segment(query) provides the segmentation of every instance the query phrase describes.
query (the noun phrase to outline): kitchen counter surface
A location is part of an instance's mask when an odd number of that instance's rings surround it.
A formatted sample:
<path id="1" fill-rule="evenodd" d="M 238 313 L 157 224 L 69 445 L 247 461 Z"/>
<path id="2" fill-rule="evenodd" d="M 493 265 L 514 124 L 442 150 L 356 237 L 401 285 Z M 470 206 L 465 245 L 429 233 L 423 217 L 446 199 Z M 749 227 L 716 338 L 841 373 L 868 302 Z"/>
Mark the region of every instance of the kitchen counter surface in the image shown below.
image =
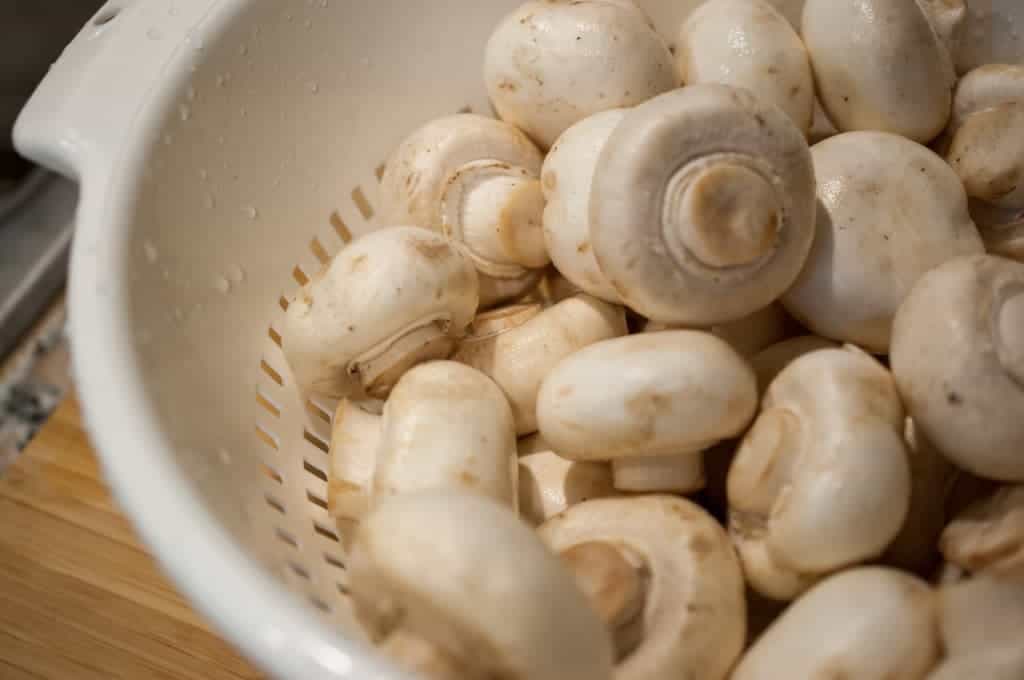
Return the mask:
<path id="1" fill-rule="evenodd" d="M 102 679 L 229 680 L 262 676 L 214 633 L 161 574 L 108 493 L 82 427 L 77 401 L 67 397 L 21 456 L 0 477 L 0 677 L 9 680 L 98 680 Z"/>

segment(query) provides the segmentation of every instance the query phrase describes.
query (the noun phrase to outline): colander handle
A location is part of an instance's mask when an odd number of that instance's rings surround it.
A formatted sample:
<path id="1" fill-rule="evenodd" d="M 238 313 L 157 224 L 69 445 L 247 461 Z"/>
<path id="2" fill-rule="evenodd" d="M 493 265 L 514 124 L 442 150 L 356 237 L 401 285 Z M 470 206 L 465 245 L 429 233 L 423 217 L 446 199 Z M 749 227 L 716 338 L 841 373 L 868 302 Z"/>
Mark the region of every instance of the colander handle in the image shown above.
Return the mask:
<path id="1" fill-rule="evenodd" d="M 160 91 L 155 87 L 165 66 L 189 35 L 221 0 L 176 0 L 173 4 L 162 0 L 109 0 L 68 45 L 38 87 L 20 114 L 14 129 L 15 146 L 21 154 L 54 171 L 81 182 L 102 179 L 112 168 L 128 129 L 147 99 Z"/>

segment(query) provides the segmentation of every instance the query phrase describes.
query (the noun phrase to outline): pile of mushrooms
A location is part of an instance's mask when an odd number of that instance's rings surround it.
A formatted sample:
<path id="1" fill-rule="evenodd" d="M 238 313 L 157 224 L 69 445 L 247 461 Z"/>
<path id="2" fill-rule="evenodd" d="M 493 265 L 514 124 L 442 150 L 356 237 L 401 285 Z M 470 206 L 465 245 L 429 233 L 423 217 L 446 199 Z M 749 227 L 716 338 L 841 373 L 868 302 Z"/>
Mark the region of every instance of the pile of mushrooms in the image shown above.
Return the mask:
<path id="1" fill-rule="evenodd" d="M 927 680 L 1024 678 L 1024 153 L 1024 65 L 981 65 L 958 78 L 964 0 L 707 0 L 675 25 L 658 25 L 630 0 L 529 1 L 498 23 L 480 58 L 496 117 L 463 114 L 426 121 L 393 152 L 381 179 L 379 229 L 350 242 L 290 300 L 281 334 L 292 382 L 302 396 L 333 407 L 327 506 L 349 548 L 348 587 L 367 636 L 404 669 L 435 680 L 632 680 L 817 678 Z"/>

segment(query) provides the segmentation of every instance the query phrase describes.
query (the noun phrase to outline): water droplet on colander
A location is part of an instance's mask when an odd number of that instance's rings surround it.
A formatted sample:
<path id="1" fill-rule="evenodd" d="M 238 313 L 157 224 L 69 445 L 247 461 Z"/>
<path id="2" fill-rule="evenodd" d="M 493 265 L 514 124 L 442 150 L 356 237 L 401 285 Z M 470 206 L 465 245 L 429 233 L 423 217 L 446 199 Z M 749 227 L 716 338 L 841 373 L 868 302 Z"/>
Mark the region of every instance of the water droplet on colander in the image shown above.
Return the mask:
<path id="1" fill-rule="evenodd" d="M 246 273 L 242 266 L 233 263 L 228 269 L 228 274 L 230 281 L 236 284 L 239 284 L 244 282 L 246 278 Z"/>
<path id="2" fill-rule="evenodd" d="M 203 168 L 199 170 L 199 176 L 201 180 L 205 182 L 208 179 L 209 175 L 208 171 L 204 168 Z"/>
<path id="3" fill-rule="evenodd" d="M 257 219 L 259 215 L 259 212 L 257 208 L 253 206 L 248 206 L 244 209 L 249 218 L 253 220 Z"/>
<path id="4" fill-rule="evenodd" d="M 316 94 L 319 92 L 320 87 L 318 82 L 314 81 L 309 84 L 309 88 L 311 92 L 311 93 Z"/>
<path id="5" fill-rule="evenodd" d="M 162 271 L 162 277 L 165 281 L 169 281 L 170 279 L 170 273 L 169 269 L 165 268 Z"/>
<path id="6" fill-rule="evenodd" d="M 294 19 L 294 15 L 291 13 L 285 13 L 285 18 L 287 22 L 292 22 Z"/>
<path id="7" fill-rule="evenodd" d="M 222 276 L 218 276 L 215 281 L 214 286 L 217 291 L 223 294 L 227 294 L 230 293 L 232 287 L 230 281 L 226 277 Z"/>
<path id="8" fill-rule="evenodd" d="M 143 250 L 146 258 L 149 263 L 152 264 L 156 263 L 159 258 L 159 252 L 156 246 L 152 242 L 147 240 L 143 245 Z"/>
<path id="9" fill-rule="evenodd" d="M 179 108 L 179 116 L 181 121 L 185 122 L 191 119 L 191 109 L 185 105 L 180 105 Z"/>
<path id="10" fill-rule="evenodd" d="M 153 40 L 158 40 L 163 37 L 163 33 L 159 28 L 155 27 L 150 27 L 146 32 L 147 37 Z"/>

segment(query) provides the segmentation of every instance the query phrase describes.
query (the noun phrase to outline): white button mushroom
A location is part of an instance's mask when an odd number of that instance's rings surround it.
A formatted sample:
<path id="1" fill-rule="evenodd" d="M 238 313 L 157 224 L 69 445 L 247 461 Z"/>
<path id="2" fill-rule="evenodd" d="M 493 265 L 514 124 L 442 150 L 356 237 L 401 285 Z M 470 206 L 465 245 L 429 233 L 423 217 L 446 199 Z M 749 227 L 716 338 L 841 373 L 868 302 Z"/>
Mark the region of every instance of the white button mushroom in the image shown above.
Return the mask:
<path id="1" fill-rule="evenodd" d="M 756 380 L 750 367 L 728 344 L 709 334 L 695 331 L 666 331 L 599 342 L 577 352 L 558 364 L 545 378 L 537 398 L 537 416 L 541 434 L 559 455 L 574 461 L 612 461 L 615 487 L 619 490 L 693 492 L 704 486 L 702 452 L 720 441 L 740 434 L 752 419 L 757 406 Z"/>
<path id="2" fill-rule="evenodd" d="M 792 599 L 815 581 L 830 572 L 879 556 L 900 531 L 908 512 L 911 490 L 910 472 L 904 441 L 904 414 L 892 375 L 877 361 L 857 349 L 820 350 L 797 359 L 780 373 L 765 394 L 761 413 L 741 444 L 728 475 L 730 532 L 737 547 L 750 587 L 773 599 Z"/>
<path id="3" fill-rule="evenodd" d="M 391 496 L 422 489 L 464 489 L 484 495 L 511 507 L 517 505 L 517 455 L 514 423 L 511 410 L 499 387 L 485 375 L 465 365 L 451 361 L 437 361 L 420 365 L 406 373 L 395 387 L 385 405 L 374 482 L 374 504 Z"/>
<path id="4" fill-rule="evenodd" d="M 544 234 L 547 248 L 553 263 L 564 276 L 585 292 L 610 302 L 621 303 L 621 299 L 602 271 L 594 255 L 590 235 L 590 204 L 593 179 L 600 155 L 609 137 L 626 115 L 624 109 L 615 109 L 590 116 L 572 126 L 560 136 L 545 160 L 542 172 L 542 184 L 547 203 L 544 215 Z"/>
<path id="5" fill-rule="evenodd" d="M 949 262 L 923 276 L 901 307 L 894 326 L 891 362 L 903 399 L 916 424 L 934 445 L 957 465 L 977 475 L 1003 481 L 1024 481 L 1024 294 L 1024 265 L 1002 258 L 984 255 L 960 258 Z"/>
<path id="6" fill-rule="evenodd" d="M 787 113 L 799 129 L 807 134 L 811 126 L 815 101 L 814 83 L 808 55 L 800 38 L 782 14 L 765 0 L 709 0 L 695 11 L 682 27 L 677 46 L 676 61 L 684 82 L 688 84 L 715 82 L 747 88 L 764 101 L 772 103 Z"/>
<path id="7" fill-rule="evenodd" d="M 746 357 L 751 357 L 766 348 L 785 339 L 790 329 L 791 319 L 780 304 L 774 303 L 767 307 L 735 321 L 713 325 L 706 330 L 730 344 L 737 352 Z M 644 328 L 644 332 L 658 332 L 666 330 L 683 330 L 678 326 L 656 322 L 648 322 Z"/>
<path id="8" fill-rule="evenodd" d="M 954 100 L 953 115 L 949 130 L 950 140 L 946 158 L 963 182 L 968 196 L 1005 208 L 1016 210 L 1024 209 L 1024 66 L 992 64 L 981 67 L 965 75 L 958 84 Z"/>
<path id="9" fill-rule="evenodd" d="M 361 526 L 347 564 L 349 587 L 361 622 L 374 639 L 385 639 L 398 631 L 419 638 L 465 669 L 465 679 L 499 678 L 541 680 L 611 680 L 613 659 L 609 634 L 565 568 L 536 535 L 509 510 L 475 494 L 447 491 L 416 493 L 390 499 L 367 516 Z"/>
<path id="10" fill-rule="evenodd" d="M 700 507 L 684 499 L 665 496 L 594 500 L 579 504 L 544 524 L 539 531 L 542 539 L 563 558 L 612 632 L 619 660 L 615 673 L 616 680 L 674 680 L 699 677 L 703 680 L 724 680 L 742 650 L 747 624 L 742 575 L 734 552 L 721 526 Z"/>
<path id="11" fill-rule="evenodd" d="M 405 370 L 422 361 L 448 357 L 472 319 L 478 304 L 478 279 L 472 264 L 439 235 L 416 227 L 398 227 L 374 231 L 353 241 L 304 287 L 288 306 L 281 334 L 283 350 L 300 391 L 339 399 L 365 393 L 378 398 L 384 397 Z"/>
<path id="12" fill-rule="evenodd" d="M 940 547 L 947 562 L 966 572 L 1014 578 L 1020 580 L 1024 579 L 1024 485 L 1002 487 L 989 497 L 971 506 L 952 521 L 942 534 Z"/>
<path id="13" fill-rule="evenodd" d="M 515 295 L 526 291 L 538 278 L 528 270 L 543 267 L 549 262 L 542 236 L 543 196 L 539 180 L 542 158 L 540 151 L 516 128 L 500 121 L 473 114 L 460 114 L 434 120 L 422 126 L 403 141 L 388 160 L 381 182 L 381 219 L 387 224 L 409 224 L 442 232 L 456 243 L 471 260 L 481 274 L 497 279 Z"/>
<path id="14" fill-rule="evenodd" d="M 957 13 L 941 11 L 938 6 L 952 3 L 908 0 L 866 0 L 837 2 L 833 0 L 806 0 L 803 13 L 802 35 L 811 59 L 820 99 L 831 120 L 841 131 L 876 130 L 894 133 L 919 142 L 927 142 L 941 133 L 949 119 L 955 74 L 949 39 L 955 31 Z"/>
<path id="15" fill-rule="evenodd" d="M 332 422 L 332 432 L 329 449 L 330 463 L 328 482 L 328 511 L 331 516 L 344 520 L 358 520 L 370 507 L 381 429 L 381 416 L 370 413 L 349 400 L 341 400 Z"/>
<path id="16" fill-rule="evenodd" d="M 540 436 L 535 434 L 519 441 L 519 507 L 521 518 L 534 525 L 539 525 L 576 504 L 592 499 L 619 495 L 613 485 L 611 468 L 607 463 L 591 462 L 574 462 L 558 456 Z"/>
<path id="17" fill-rule="evenodd" d="M 560 134 L 576 122 L 601 111 L 634 106 L 680 85 L 671 54 L 642 11 L 629 0 L 548 0 L 527 2 L 502 20 L 486 46 L 484 74 L 487 89 L 495 108 L 502 119 L 522 129 L 545 149 L 551 147 Z"/>
<path id="18" fill-rule="evenodd" d="M 926 680 L 962 680 L 969 679 L 1000 680 L 1018 680 L 1024 676 L 1024 648 L 1021 644 L 1021 633 L 1024 629 L 1024 584 L 1019 580 L 998 580 L 990 578 L 978 578 L 940 588 L 938 592 L 938 618 L 945 657 L 940 665 L 928 676 Z"/>
<path id="19" fill-rule="evenodd" d="M 779 108 L 760 101 L 749 91 L 718 84 L 702 84 L 680 89 L 651 100 L 628 112 L 606 142 L 595 170 L 590 201 L 590 237 L 597 263 L 620 297 L 636 311 L 650 319 L 669 323 L 702 326 L 735 320 L 771 304 L 793 283 L 809 252 L 814 233 L 814 172 L 805 136 Z"/>
<path id="20" fill-rule="evenodd" d="M 801 276 L 783 298 L 784 305 L 800 322 L 819 335 L 859 345 L 875 353 L 888 353 L 892 319 L 905 296 L 922 274 L 955 256 L 982 253 L 984 245 L 968 213 L 966 197 L 960 179 L 940 157 L 922 145 L 891 134 L 875 132 L 857 132 L 838 135 L 812 147 L 818 190 L 817 233 L 812 251 Z"/>
<path id="21" fill-rule="evenodd" d="M 534 305 L 503 308 L 478 316 L 471 326 L 468 335 L 460 344 L 453 359 L 473 367 L 492 378 L 503 390 L 512 408 L 519 436 L 537 431 L 537 396 L 541 383 L 559 361 L 579 350 L 596 342 L 625 335 L 627 328 L 622 308 L 586 295 L 579 295 L 567 299 L 547 309 Z"/>
<path id="22" fill-rule="evenodd" d="M 815 351 L 836 348 L 837 343 L 814 335 L 806 335 L 782 341 L 765 348 L 752 357 L 751 364 L 757 377 L 759 388 L 763 394 L 783 369 L 798 358 Z"/>
<path id="23" fill-rule="evenodd" d="M 938 658 L 940 651 L 935 630 L 935 597 L 927 583 L 911 575 L 885 568 L 858 568 L 835 575 L 819 584 L 790 606 L 743 657 L 730 680 L 826 679 L 887 680 L 922 680 Z"/>

